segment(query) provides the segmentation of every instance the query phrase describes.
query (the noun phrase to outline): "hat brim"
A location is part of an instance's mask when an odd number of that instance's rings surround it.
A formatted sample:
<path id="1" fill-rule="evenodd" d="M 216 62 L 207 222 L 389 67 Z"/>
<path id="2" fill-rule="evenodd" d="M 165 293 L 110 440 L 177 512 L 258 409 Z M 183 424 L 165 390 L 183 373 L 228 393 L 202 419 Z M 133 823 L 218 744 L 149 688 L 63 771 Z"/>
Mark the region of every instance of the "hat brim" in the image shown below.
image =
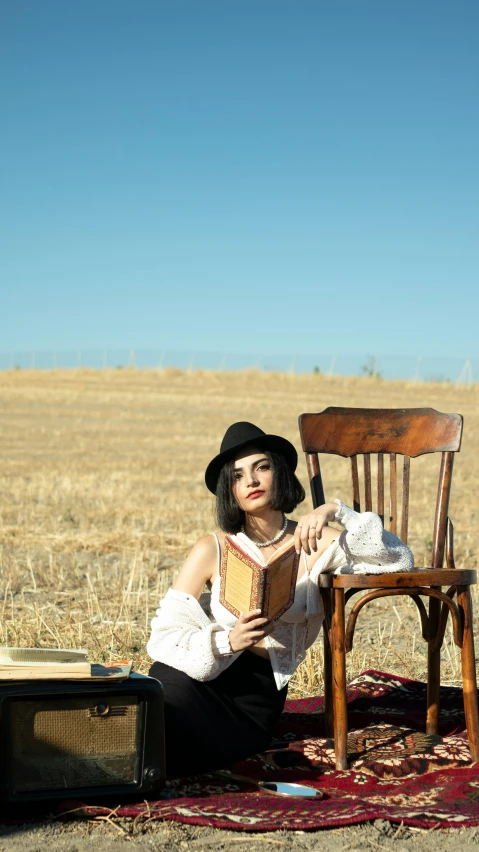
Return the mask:
<path id="1" fill-rule="evenodd" d="M 217 483 L 223 465 L 228 461 L 236 457 L 241 450 L 249 446 L 272 451 L 282 455 L 293 472 L 296 470 L 298 459 L 297 451 L 291 442 L 281 436 L 271 435 L 262 435 L 257 437 L 248 439 L 232 448 L 217 455 L 209 464 L 205 473 L 205 482 L 207 487 L 211 493 L 216 494 Z"/>

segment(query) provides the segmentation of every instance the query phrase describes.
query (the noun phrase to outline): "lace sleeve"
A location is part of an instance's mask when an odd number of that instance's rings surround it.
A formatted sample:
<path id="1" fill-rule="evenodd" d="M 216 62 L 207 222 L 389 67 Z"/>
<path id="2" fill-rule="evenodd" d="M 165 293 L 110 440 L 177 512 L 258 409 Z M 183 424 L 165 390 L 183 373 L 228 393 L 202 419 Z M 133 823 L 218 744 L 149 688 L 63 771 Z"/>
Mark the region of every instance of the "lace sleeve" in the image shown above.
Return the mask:
<path id="1" fill-rule="evenodd" d="M 378 515 L 371 512 L 358 513 L 346 506 L 340 500 L 335 500 L 339 507 L 335 518 L 346 527 L 340 536 L 339 542 L 346 559 L 346 565 L 337 569 L 336 573 L 349 573 L 368 574 L 409 571 L 414 569 L 414 558 L 410 549 L 394 534 L 384 529 L 381 520 Z"/>

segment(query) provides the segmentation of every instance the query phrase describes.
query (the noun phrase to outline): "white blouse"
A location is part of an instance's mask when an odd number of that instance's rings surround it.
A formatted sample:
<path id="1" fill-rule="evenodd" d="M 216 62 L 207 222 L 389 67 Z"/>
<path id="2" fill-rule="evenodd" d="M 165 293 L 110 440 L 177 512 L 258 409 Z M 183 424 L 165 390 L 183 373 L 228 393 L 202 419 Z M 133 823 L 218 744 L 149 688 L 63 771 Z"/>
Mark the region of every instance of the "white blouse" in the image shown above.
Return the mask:
<path id="1" fill-rule="evenodd" d="M 412 551 L 393 534 L 383 529 L 380 518 L 371 512 L 357 513 L 337 501 L 339 507 L 336 518 L 346 527 L 315 562 L 310 572 L 307 571 L 305 554 L 305 572 L 298 580 L 293 604 L 276 622 L 273 630 L 265 640 L 278 690 L 285 686 L 317 637 L 324 618 L 324 613 L 318 585 L 319 574 L 324 572 L 369 574 L 413 570 L 414 562 Z M 232 663 L 241 652 L 231 653 L 228 636 L 236 621 L 236 617 L 219 603 L 219 576 L 212 585 L 209 618 L 193 596 L 170 588 L 151 622 L 152 630 L 147 650 L 151 657 L 176 668 L 199 680 L 212 680 Z M 241 544 L 243 533 L 233 537 Z M 259 562 L 263 560 L 261 550 L 257 548 Z M 245 537 L 250 550 L 256 547 Z M 219 559 L 220 546 L 216 536 Z"/>

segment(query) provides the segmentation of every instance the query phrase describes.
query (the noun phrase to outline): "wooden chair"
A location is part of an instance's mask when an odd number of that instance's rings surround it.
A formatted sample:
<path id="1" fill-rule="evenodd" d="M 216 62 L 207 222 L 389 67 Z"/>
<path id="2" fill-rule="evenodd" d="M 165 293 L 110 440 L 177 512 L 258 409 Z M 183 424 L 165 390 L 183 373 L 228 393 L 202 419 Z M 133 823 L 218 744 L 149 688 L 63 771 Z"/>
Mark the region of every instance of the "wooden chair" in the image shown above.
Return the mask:
<path id="1" fill-rule="evenodd" d="M 442 453 L 435 511 L 431 567 L 417 568 L 412 572 L 377 575 L 320 575 L 320 587 L 326 613 L 324 632 L 324 668 L 326 728 L 330 737 L 334 732 L 336 763 L 338 769 L 347 769 L 347 715 L 345 654 L 351 650 L 357 616 L 365 604 L 381 596 L 409 595 L 419 610 L 423 637 L 428 643 L 427 705 L 426 730 L 433 735 L 438 732 L 440 677 L 440 653 L 449 612 L 452 619 L 454 641 L 461 648 L 462 678 L 466 723 L 472 761 L 479 761 L 479 724 L 470 585 L 476 583 L 476 571 L 455 568 L 453 552 L 453 529 L 448 513 L 454 455 L 460 448 L 462 432 L 462 416 L 441 413 L 429 408 L 407 409 L 372 409 L 331 407 L 318 414 L 302 414 L 299 419 L 300 436 L 306 457 L 314 507 L 325 503 L 318 453 L 336 454 L 351 459 L 353 508 L 357 511 L 376 511 L 385 523 L 384 457 L 388 455 L 390 493 L 389 530 L 398 533 L 397 506 L 397 455 L 403 455 L 400 539 L 408 541 L 410 459 L 428 453 Z M 371 454 L 377 454 L 377 506 L 373 509 L 371 479 Z M 364 508 L 360 506 L 358 455 L 363 455 L 364 471 Z M 353 595 L 366 590 L 366 594 L 353 605 L 345 627 L 345 604 Z M 429 607 L 427 611 L 421 596 L 429 598 Z"/>

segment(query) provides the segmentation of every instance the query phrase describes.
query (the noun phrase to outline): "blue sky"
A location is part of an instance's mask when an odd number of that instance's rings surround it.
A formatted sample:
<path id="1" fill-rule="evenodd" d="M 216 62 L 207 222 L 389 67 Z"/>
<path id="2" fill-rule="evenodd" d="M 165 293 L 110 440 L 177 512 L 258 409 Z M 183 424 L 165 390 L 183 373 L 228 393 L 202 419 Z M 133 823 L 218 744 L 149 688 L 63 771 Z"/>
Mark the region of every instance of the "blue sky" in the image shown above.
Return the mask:
<path id="1" fill-rule="evenodd" d="M 0 351 L 41 349 L 176 349 L 309 355 L 369 352 L 478 358 L 479 194 L 479 5 L 476 0 L 87 0 L 6 0 L 0 6 L 0 95 L 2 104 L 0 226 Z"/>

